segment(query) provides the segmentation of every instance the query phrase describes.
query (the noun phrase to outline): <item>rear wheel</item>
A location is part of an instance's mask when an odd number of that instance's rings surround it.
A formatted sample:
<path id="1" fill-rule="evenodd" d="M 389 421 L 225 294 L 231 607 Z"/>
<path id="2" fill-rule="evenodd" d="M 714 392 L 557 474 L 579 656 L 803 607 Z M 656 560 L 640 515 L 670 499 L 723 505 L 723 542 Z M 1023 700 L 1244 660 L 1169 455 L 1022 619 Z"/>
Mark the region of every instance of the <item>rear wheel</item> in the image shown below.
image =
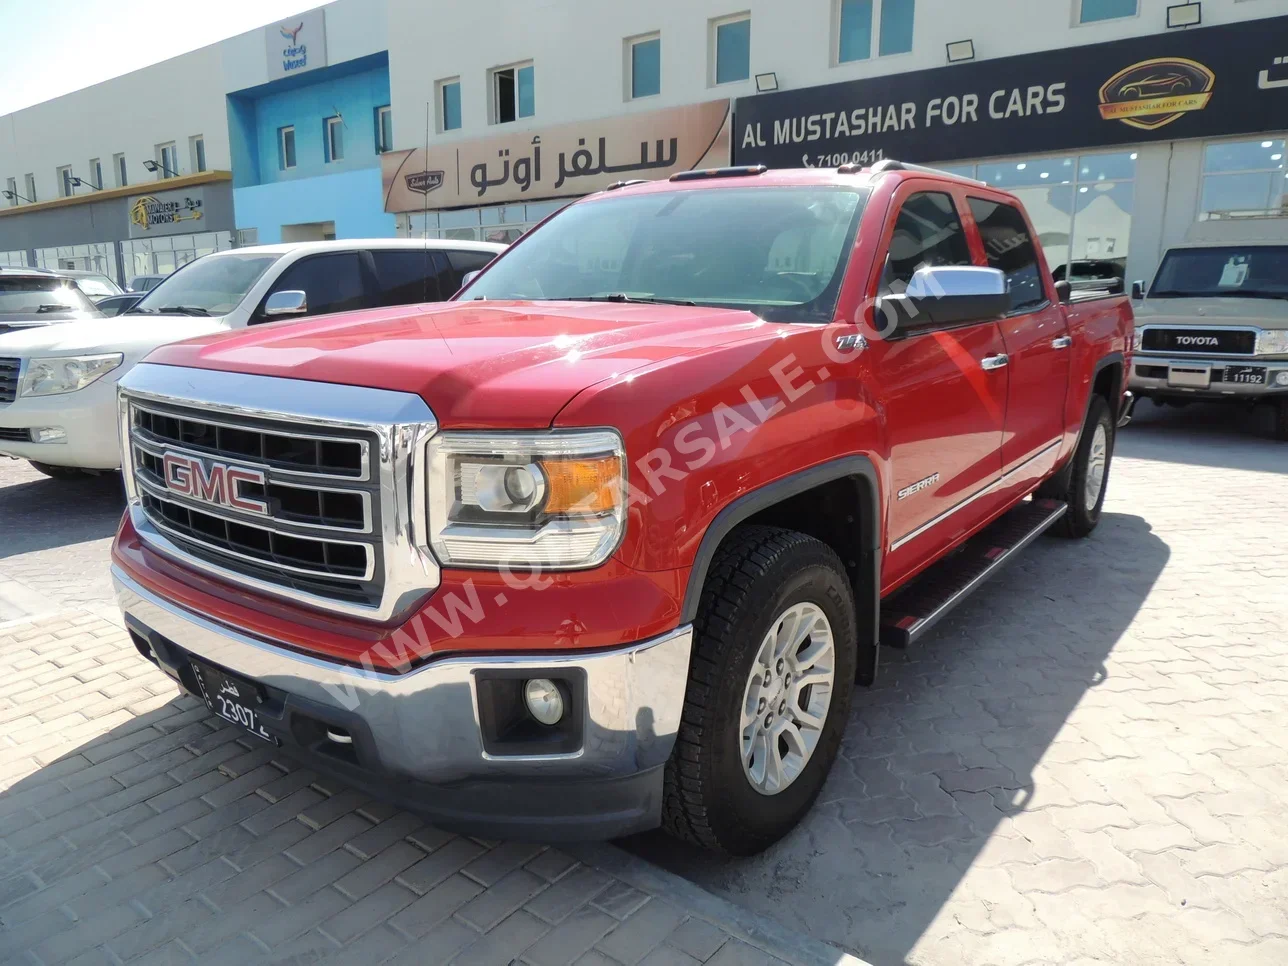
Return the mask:
<path id="1" fill-rule="evenodd" d="M 839 557 L 822 542 L 798 532 L 751 525 L 735 531 L 715 555 L 701 598 L 684 710 L 675 748 L 666 768 L 663 825 L 671 834 L 709 849 L 738 856 L 758 853 L 791 830 L 809 810 L 821 789 L 839 747 L 853 689 L 856 657 L 856 620 L 850 583 Z"/>
<path id="2" fill-rule="evenodd" d="M 1110 408 L 1103 396 L 1093 397 L 1077 448 L 1068 467 L 1037 490 L 1037 495 L 1042 498 L 1058 499 L 1068 504 L 1069 510 L 1051 529 L 1052 534 L 1073 538 L 1082 538 L 1090 534 L 1098 524 L 1106 492 L 1115 436 L 1115 425 Z"/>

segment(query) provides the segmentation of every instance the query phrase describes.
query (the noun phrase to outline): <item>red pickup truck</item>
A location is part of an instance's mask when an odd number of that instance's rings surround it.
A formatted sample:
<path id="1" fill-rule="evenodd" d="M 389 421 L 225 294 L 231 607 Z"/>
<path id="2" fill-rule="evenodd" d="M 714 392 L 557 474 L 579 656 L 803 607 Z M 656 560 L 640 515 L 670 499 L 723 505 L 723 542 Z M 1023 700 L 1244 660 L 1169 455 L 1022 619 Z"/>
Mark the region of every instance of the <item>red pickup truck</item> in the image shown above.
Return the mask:
<path id="1" fill-rule="evenodd" d="M 727 853 L 753 853 L 785 834 L 811 806 L 837 753 L 855 689 L 876 675 L 879 646 L 909 646 L 982 580 L 1045 529 L 1086 537 L 1099 520 L 1117 424 L 1126 417 L 1132 311 L 1122 295 L 1067 304 L 1016 198 L 977 182 L 888 160 L 867 170 L 720 169 L 613 187 L 562 209 L 491 264 L 451 303 L 385 309 L 196 339 L 159 349 L 121 381 L 120 408 L 128 507 L 112 550 L 115 586 L 136 647 L 215 712 L 318 767 L 449 826 L 497 837 L 552 839 L 611 837 L 660 825 L 693 843 Z"/>

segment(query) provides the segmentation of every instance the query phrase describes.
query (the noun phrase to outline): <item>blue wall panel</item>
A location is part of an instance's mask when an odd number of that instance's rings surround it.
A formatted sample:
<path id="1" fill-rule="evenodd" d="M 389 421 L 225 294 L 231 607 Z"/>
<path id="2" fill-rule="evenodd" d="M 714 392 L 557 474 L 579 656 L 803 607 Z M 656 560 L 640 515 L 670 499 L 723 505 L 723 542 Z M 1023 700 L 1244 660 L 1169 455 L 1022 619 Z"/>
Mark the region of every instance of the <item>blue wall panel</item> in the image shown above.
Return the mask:
<path id="1" fill-rule="evenodd" d="M 259 244 L 271 244 L 281 242 L 281 225 L 334 221 L 337 238 L 394 237 L 396 227 L 395 216 L 384 212 L 380 167 L 368 167 L 356 170 L 310 178 L 238 188 L 233 193 L 237 228 L 257 228 Z"/>

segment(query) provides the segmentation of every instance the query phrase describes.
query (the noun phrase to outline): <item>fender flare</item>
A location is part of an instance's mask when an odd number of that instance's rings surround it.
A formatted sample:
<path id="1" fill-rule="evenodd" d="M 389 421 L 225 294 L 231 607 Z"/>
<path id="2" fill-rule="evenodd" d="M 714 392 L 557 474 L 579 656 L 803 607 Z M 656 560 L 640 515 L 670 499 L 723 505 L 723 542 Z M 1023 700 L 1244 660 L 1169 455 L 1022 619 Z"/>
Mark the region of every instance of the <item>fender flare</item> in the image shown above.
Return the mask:
<path id="1" fill-rule="evenodd" d="M 847 478 L 861 479 L 860 499 L 866 502 L 855 525 L 860 527 L 860 557 L 853 586 L 858 629 L 858 681 L 870 685 L 875 675 L 878 657 L 882 515 L 879 476 L 871 460 L 860 454 L 835 459 L 772 481 L 742 495 L 724 507 L 707 527 L 691 565 L 680 620 L 681 624 L 693 622 L 696 617 L 702 591 L 710 565 L 721 542 L 734 528 L 771 506 L 824 484 Z"/>
<path id="2" fill-rule="evenodd" d="M 1092 367 L 1090 386 L 1084 406 L 1083 419 L 1079 422 L 1077 434 L 1067 455 L 1063 457 L 1063 462 L 1052 478 L 1055 482 L 1055 487 L 1062 492 L 1067 488 L 1073 464 L 1073 458 L 1077 451 L 1095 393 L 1094 388 L 1097 379 L 1102 371 L 1112 365 L 1119 364 L 1123 366 L 1123 378 L 1127 376 L 1126 360 L 1123 351 L 1112 351 L 1099 358 Z M 1116 404 L 1111 404 L 1116 425 L 1121 413 L 1121 400 Z M 1119 392 L 1123 391 L 1121 382 Z"/>

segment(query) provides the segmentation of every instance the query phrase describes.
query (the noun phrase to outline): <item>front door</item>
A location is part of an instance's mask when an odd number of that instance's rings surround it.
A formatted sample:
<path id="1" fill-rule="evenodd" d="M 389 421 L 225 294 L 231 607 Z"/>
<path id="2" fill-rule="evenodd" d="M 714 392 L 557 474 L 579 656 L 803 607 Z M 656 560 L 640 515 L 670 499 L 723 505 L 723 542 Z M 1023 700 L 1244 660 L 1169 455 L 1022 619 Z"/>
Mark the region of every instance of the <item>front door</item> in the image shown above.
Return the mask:
<path id="1" fill-rule="evenodd" d="M 968 201 L 989 266 L 1001 270 L 1007 277 L 1012 303 L 1011 313 L 1000 324 L 1009 369 L 1007 411 L 1002 449 L 1002 473 L 1025 479 L 1044 474 L 1058 454 L 1058 444 L 1062 436 L 1072 342 L 1061 306 L 1050 298 L 1048 282 L 1023 213 L 1011 204 L 972 196 Z"/>
<path id="2" fill-rule="evenodd" d="M 991 321 L 946 327 L 922 326 L 909 328 L 888 339 L 871 341 L 875 369 L 880 370 L 884 395 L 890 474 L 887 579 L 893 583 L 918 560 L 924 560 L 978 522 L 988 500 L 978 500 L 1001 475 L 1001 447 L 1008 378 L 1006 367 L 991 368 L 1006 351 L 998 323 Z M 939 190 L 929 190 L 912 180 L 902 186 L 893 203 L 899 208 L 886 242 L 885 269 L 878 294 L 902 291 L 918 267 L 971 264 L 971 251 L 953 195 Z"/>

